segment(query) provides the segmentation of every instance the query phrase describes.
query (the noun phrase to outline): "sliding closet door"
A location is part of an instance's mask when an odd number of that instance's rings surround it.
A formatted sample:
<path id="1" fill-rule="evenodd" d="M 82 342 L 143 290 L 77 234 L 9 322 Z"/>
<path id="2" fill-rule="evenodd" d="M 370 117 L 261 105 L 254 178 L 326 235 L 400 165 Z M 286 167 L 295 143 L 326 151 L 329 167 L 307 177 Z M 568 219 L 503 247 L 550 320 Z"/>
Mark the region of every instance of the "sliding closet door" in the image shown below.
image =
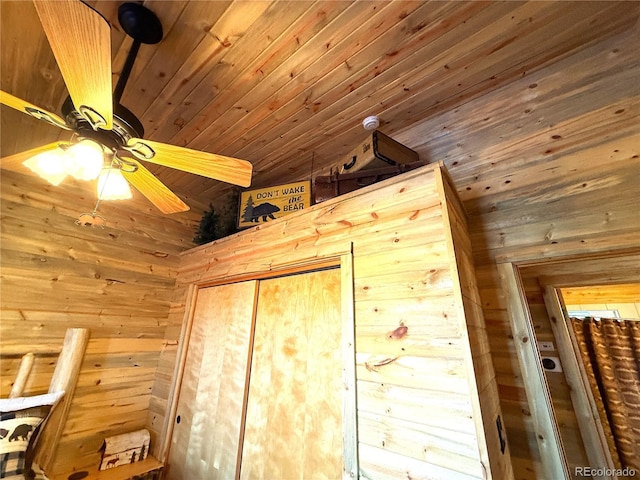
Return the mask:
<path id="1" fill-rule="evenodd" d="M 330 269 L 260 281 L 245 429 L 240 476 L 244 479 L 292 479 L 341 478 L 343 461 L 342 384 L 342 367 L 341 278 L 340 269 Z"/>
<path id="2" fill-rule="evenodd" d="M 256 280 L 200 289 L 197 296 L 192 328 L 174 428 L 166 478 L 173 480 L 225 480 L 232 479 L 236 476 L 247 376 L 251 334 L 257 286 Z"/>

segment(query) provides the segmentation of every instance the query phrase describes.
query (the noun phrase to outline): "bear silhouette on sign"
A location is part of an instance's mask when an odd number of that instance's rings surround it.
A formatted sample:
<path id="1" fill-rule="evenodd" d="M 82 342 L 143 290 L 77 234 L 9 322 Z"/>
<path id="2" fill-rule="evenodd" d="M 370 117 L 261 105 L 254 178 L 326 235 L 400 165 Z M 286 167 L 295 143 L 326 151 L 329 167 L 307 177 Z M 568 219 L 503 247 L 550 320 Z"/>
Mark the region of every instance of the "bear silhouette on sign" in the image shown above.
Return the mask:
<path id="1" fill-rule="evenodd" d="M 251 222 L 259 222 L 259 217 L 262 217 L 262 221 L 266 222 L 268 217 L 275 220 L 273 214 L 280 211 L 279 207 L 266 202 L 253 207 L 251 215 Z"/>
<path id="2" fill-rule="evenodd" d="M 13 432 L 10 436 L 8 442 L 20 440 L 26 441 L 29 433 L 33 430 L 33 426 L 28 424 L 21 424 L 16 427 Z"/>

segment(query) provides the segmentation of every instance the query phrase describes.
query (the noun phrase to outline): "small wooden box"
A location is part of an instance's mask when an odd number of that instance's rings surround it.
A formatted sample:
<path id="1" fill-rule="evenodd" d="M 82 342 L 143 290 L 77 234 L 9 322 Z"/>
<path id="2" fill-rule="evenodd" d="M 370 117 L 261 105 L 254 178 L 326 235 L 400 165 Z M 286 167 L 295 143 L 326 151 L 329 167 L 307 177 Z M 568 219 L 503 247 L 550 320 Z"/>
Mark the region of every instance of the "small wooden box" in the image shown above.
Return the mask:
<path id="1" fill-rule="evenodd" d="M 410 164 L 419 161 L 419 157 L 418 153 L 393 139 L 379 131 L 375 130 L 362 142 L 355 148 L 350 153 L 338 166 L 338 173 L 341 174 L 349 172 L 354 172 L 363 169 L 374 169 L 381 168 L 403 164 Z"/>
<path id="2" fill-rule="evenodd" d="M 122 465 L 135 463 L 144 460 L 148 455 L 150 444 L 150 433 L 145 429 L 133 432 L 109 437 L 105 439 L 102 447 L 102 459 L 99 470 L 104 470 L 116 467 Z"/>

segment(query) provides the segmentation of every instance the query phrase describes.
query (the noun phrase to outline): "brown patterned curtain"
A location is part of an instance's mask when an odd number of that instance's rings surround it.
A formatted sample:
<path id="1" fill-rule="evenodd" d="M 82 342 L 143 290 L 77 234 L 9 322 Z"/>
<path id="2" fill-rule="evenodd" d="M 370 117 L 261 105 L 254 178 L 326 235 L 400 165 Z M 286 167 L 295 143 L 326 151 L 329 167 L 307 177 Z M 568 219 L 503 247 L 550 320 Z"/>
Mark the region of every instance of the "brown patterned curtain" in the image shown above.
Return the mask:
<path id="1" fill-rule="evenodd" d="M 629 467 L 640 470 L 640 321 L 609 319 L 582 319 L 572 318 L 571 322 L 578 342 L 581 355 L 596 402 L 602 423 L 616 467 L 621 468 Z"/>

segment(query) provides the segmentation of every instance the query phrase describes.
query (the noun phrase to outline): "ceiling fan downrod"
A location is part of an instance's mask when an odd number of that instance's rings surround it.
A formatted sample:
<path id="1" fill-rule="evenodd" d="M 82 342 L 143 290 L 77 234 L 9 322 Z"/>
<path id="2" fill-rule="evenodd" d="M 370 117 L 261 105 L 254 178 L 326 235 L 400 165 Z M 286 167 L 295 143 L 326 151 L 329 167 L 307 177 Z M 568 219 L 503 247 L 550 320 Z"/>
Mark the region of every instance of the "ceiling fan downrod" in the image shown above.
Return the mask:
<path id="1" fill-rule="evenodd" d="M 128 53 L 125 63 L 115 88 L 113 96 L 115 104 L 119 104 L 127 82 L 129 78 L 141 44 L 155 44 L 160 42 L 163 37 L 163 31 L 161 23 L 158 18 L 152 11 L 140 4 L 134 3 L 124 3 L 118 9 L 118 20 L 123 30 L 134 40 L 131 48 Z"/>

